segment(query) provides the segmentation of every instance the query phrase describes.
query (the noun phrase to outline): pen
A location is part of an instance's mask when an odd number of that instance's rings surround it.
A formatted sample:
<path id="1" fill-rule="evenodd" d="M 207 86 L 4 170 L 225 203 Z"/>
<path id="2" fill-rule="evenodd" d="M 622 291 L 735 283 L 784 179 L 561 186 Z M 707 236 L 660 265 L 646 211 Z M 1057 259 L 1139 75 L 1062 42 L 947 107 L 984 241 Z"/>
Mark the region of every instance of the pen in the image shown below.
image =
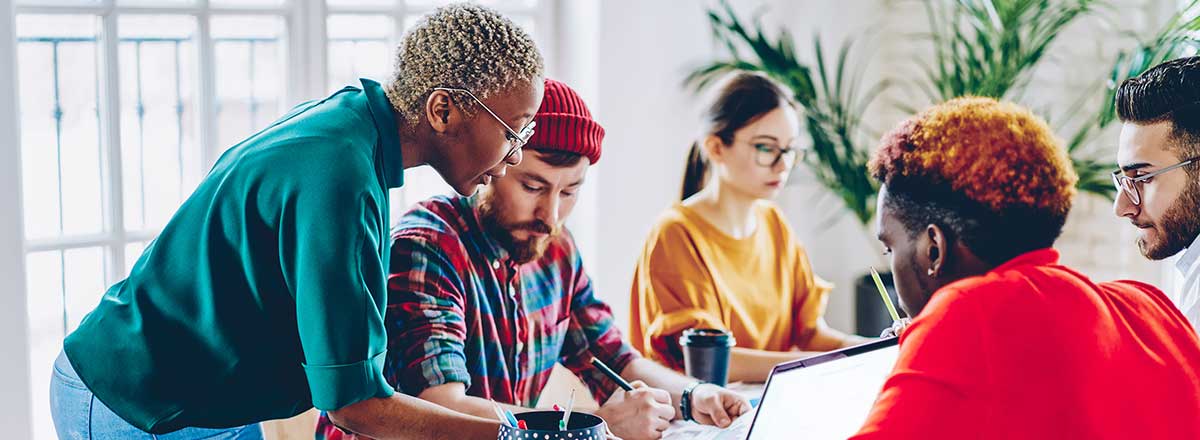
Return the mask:
<path id="1" fill-rule="evenodd" d="M 593 358 L 591 363 L 604 374 L 617 383 L 620 387 L 626 391 L 632 391 L 633 387 L 619 375 L 597 358 Z"/>

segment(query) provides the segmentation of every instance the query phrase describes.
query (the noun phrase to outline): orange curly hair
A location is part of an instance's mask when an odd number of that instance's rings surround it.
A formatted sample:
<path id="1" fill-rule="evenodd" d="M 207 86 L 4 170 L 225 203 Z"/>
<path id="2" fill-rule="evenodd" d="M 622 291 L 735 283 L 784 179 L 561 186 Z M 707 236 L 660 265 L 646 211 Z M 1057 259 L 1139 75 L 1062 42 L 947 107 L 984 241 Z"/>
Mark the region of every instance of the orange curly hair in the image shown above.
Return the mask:
<path id="1" fill-rule="evenodd" d="M 1070 210 L 1078 178 L 1063 148 L 1046 123 L 1026 109 L 1011 103 L 1003 103 L 989 98 L 967 97 L 954 99 L 932 107 L 904 122 L 883 138 L 882 144 L 869 163 L 870 173 L 886 186 L 896 179 L 944 187 L 997 213 L 1008 212 L 1014 208 L 1038 211 L 1064 217 Z"/>

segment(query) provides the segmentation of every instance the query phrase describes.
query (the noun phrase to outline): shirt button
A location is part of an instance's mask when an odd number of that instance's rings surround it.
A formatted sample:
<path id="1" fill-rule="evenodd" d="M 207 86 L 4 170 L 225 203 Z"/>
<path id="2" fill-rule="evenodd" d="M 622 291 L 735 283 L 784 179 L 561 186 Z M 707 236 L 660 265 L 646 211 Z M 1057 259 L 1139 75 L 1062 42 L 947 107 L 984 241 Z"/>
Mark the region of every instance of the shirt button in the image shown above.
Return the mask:
<path id="1" fill-rule="evenodd" d="M 492 263 L 492 267 L 494 270 L 498 270 L 500 268 L 500 264 L 499 261 L 493 261 Z"/>

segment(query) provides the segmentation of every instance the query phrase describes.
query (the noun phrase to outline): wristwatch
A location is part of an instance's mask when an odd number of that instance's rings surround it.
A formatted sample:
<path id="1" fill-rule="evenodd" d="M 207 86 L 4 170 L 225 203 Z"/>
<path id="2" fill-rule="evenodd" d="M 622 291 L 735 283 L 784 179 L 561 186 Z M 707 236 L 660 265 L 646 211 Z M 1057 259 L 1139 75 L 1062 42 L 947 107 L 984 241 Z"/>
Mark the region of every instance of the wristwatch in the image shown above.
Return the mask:
<path id="1" fill-rule="evenodd" d="M 684 421 L 693 421 L 691 395 L 695 388 L 707 382 L 702 381 L 697 381 L 690 384 L 683 390 L 680 402 L 680 410 Z"/>

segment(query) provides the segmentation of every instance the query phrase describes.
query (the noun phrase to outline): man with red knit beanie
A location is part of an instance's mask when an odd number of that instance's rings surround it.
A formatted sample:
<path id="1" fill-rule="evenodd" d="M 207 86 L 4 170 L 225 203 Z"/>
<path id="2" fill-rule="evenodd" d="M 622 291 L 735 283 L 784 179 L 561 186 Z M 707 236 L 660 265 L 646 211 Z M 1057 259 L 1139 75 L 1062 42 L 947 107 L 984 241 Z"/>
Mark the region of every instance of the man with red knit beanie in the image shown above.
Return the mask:
<path id="1" fill-rule="evenodd" d="M 599 162 L 604 131 L 575 91 L 560 82 L 546 78 L 542 104 L 535 117 L 537 130 L 524 148 L 522 162 L 471 197 L 438 196 L 417 204 L 398 221 L 393 236 L 385 325 L 389 341 L 383 376 L 399 391 L 467 414 L 495 418 L 493 400 L 514 413 L 530 410 L 538 401 L 556 363 L 561 363 L 585 383 L 600 406 L 594 413 L 605 419 L 614 434 L 627 440 L 657 439 L 675 418 L 724 427 L 751 408 L 744 397 L 717 386 L 698 382 L 644 358 L 624 341 L 607 304 L 597 299 L 575 243 L 564 224 L 578 198 L 588 167 Z M 592 366 L 591 359 L 599 359 L 635 385 L 633 391 L 625 391 Z M 347 438 L 323 416 L 318 428 L 318 438 Z M 544 407 L 568 402 L 541 402 Z M 686 393 L 689 405 L 680 405 Z"/>

